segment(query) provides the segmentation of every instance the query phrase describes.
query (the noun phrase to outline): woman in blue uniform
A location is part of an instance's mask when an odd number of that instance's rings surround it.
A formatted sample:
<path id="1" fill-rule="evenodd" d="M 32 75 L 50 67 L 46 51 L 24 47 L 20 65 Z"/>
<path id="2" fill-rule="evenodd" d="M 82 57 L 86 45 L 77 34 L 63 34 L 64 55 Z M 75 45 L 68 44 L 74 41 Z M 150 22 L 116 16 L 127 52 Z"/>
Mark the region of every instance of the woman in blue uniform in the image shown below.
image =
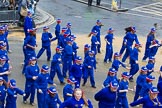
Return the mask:
<path id="1" fill-rule="evenodd" d="M 72 97 L 72 98 L 69 99 L 62 103 L 60 107 L 58 108 L 85 108 L 83 107 L 93 108 L 93 105 L 92 105 L 90 100 L 86 98 L 84 93 L 81 89 L 77 88 L 74 90 L 74 93 Z"/>
<path id="2" fill-rule="evenodd" d="M 46 99 L 45 102 L 46 100 L 45 104 L 46 102 L 45 108 L 58 108 L 57 105 L 57 104 L 61 105 L 62 102 L 61 101 L 59 98 L 58 94 L 55 87 L 52 86 L 48 88 L 47 91 Z"/>
<path id="3" fill-rule="evenodd" d="M 149 34 L 148 33 L 147 38 L 145 46 L 145 51 L 144 56 L 142 60 L 145 61 L 146 61 L 146 60 L 150 55 L 150 47 L 152 42 L 155 38 L 155 30 L 156 32 L 155 28 L 151 28 L 151 30 Z"/>
<path id="4" fill-rule="evenodd" d="M 116 94 L 118 87 L 118 82 L 117 81 L 113 81 L 109 84 L 111 85 L 107 87 L 102 89 L 98 92 L 96 93 L 94 97 L 96 101 L 100 102 L 98 104 L 98 108 L 114 108 L 115 106 L 116 98 Z"/>
<path id="5" fill-rule="evenodd" d="M 152 87 L 149 91 L 149 95 L 139 99 L 140 100 L 133 101 L 135 102 L 130 103 L 131 108 L 132 107 L 142 104 L 142 108 L 162 108 L 161 104 L 157 98 L 157 96 L 159 92 L 157 88 L 156 87 Z"/>
<path id="6" fill-rule="evenodd" d="M 0 101 L 1 105 L 0 103 L 0 108 L 4 108 L 5 101 L 6 95 L 7 84 L 4 80 L 3 77 L 0 77 Z"/>
<path id="7" fill-rule="evenodd" d="M 147 76 L 148 75 L 149 75 L 153 72 L 154 72 L 155 59 L 155 57 L 151 56 L 150 55 L 148 62 L 148 64 L 146 66 L 148 70 Z"/>
<path id="8" fill-rule="evenodd" d="M 99 40 L 98 42 L 96 35 L 97 37 L 98 32 L 94 30 L 95 31 L 92 31 L 91 44 L 91 50 L 95 52 L 95 56 L 97 53 L 97 45 L 101 44 L 99 42 Z"/>
<path id="9" fill-rule="evenodd" d="M 90 48 L 91 46 L 89 44 L 85 44 L 84 47 L 84 59 L 89 55 L 88 52 L 89 54 Z"/>
<path id="10" fill-rule="evenodd" d="M 44 26 L 43 28 L 42 39 L 41 37 L 42 43 L 42 47 L 39 51 L 37 55 L 37 59 L 39 59 L 41 55 L 42 55 L 45 50 L 46 50 L 47 60 L 48 61 L 50 61 L 51 55 L 51 40 L 53 36 L 52 35 L 49 31 L 49 27 L 48 26 Z"/>
<path id="11" fill-rule="evenodd" d="M 74 89 L 73 85 L 77 82 L 74 77 L 70 76 L 67 81 L 68 83 L 64 86 L 63 91 L 63 95 L 64 101 L 65 101 L 72 97 L 73 95 Z"/>
<path id="12" fill-rule="evenodd" d="M 9 88 L 7 90 L 6 106 L 5 108 L 17 108 L 16 103 L 17 98 L 17 94 L 19 94 L 24 96 L 27 94 L 23 93 L 25 92 L 20 89 L 16 87 L 16 81 L 13 79 L 12 78 L 9 82 Z"/>
<path id="13" fill-rule="evenodd" d="M 127 93 L 129 89 L 130 91 L 129 86 L 129 81 L 128 81 L 130 76 L 132 76 L 128 73 L 130 72 L 123 72 L 122 74 L 122 78 L 119 83 L 119 87 L 117 91 L 117 98 L 115 108 L 129 108 L 127 97 Z"/>

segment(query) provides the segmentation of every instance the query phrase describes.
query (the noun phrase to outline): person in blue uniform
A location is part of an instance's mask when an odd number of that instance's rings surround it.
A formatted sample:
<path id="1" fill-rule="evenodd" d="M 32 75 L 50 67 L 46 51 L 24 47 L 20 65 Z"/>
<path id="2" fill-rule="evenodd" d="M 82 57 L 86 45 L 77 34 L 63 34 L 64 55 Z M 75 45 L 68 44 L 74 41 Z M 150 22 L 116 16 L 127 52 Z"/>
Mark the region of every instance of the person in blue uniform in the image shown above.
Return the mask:
<path id="1" fill-rule="evenodd" d="M 25 37 L 29 35 L 29 34 L 28 30 L 34 28 L 33 23 L 32 13 L 29 11 L 28 11 L 27 15 L 24 19 L 24 27 Z"/>
<path id="2" fill-rule="evenodd" d="M 135 35 L 136 29 L 135 27 L 131 27 L 131 32 L 128 32 L 125 37 L 124 42 L 126 42 L 126 51 L 122 59 L 122 62 L 125 62 L 128 56 L 130 56 L 132 50 L 132 46 L 135 40 L 136 44 L 139 44 L 138 38 L 136 34 Z"/>
<path id="3" fill-rule="evenodd" d="M 112 46 L 114 37 L 113 31 L 115 31 L 111 28 L 109 28 L 107 32 L 107 35 L 105 36 L 106 46 L 106 51 L 104 61 L 106 63 L 112 62 L 113 50 L 113 44 Z"/>
<path id="4" fill-rule="evenodd" d="M 43 28 L 42 39 L 41 37 L 42 43 L 42 47 L 39 51 L 37 55 L 37 59 L 39 59 L 41 55 L 42 55 L 45 50 L 46 50 L 47 60 L 48 61 L 50 61 L 51 55 L 51 43 L 52 35 L 49 31 L 49 27 L 48 26 L 44 26 Z"/>
<path id="5" fill-rule="evenodd" d="M 162 67 L 161 65 L 159 72 L 160 76 L 159 74 L 158 82 L 161 82 L 162 80 Z"/>
<path id="6" fill-rule="evenodd" d="M 148 33 L 147 38 L 145 46 L 145 51 L 144 56 L 142 60 L 142 61 L 146 61 L 146 60 L 150 55 L 150 47 L 152 42 L 155 38 L 155 30 L 156 32 L 155 28 L 151 28 L 151 30 L 149 34 Z"/>
<path id="7" fill-rule="evenodd" d="M 131 69 L 128 67 L 119 60 L 120 58 L 120 53 L 116 52 L 115 54 L 114 52 L 114 59 L 112 63 L 112 67 L 115 68 L 116 71 L 118 71 L 120 67 L 121 66 L 127 69 Z"/>
<path id="8" fill-rule="evenodd" d="M 6 41 L 5 34 L 5 28 L 2 26 L 0 26 L 0 43 L 4 43 Z"/>
<path id="9" fill-rule="evenodd" d="M 118 82 L 117 81 L 113 81 L 109 84 L 111 85 L 107 87 L 100 90 L 100 91 L 96 93 L 94 97 L 97 102 L 98 100 L 98 108 L 114 108 L 115 107 L 116 97 L 118 95 L 116 95 L 118 87 Z"/>
<path id="10" fill-rule="evenodd" d="M 38 76 L 39 72 L 39 67 L 38 66 L 36 57 L 31 57 L 29 61 L 29 65 L 26 67 L 25 74 L 26 79 L 25 88 L 25 93 L 26 95 L 23 99 L 23 103 L 26 104 L 27 103 L 27 99 L 29 98 L 30 95 L 30 104 L 33 105 L 34 105 L 34 101 L 35 95 L 36 86 L 35 83 L 36 85 L 36 80 Z"/>
<path id="11" fill-rule="evenodd" d="M 84 59 L 89 55 L 88 52 L 89 54 L 90 48 L 91 46 L 89 44 L 85 44 L 84 47 Z"/>
<path id="12" fill-rule="evenodd" d="M 73 95 L 74 89 L 73 85 L 77 82 L 73 76 L 70 76 L 67 80 L 68 83 L 64 86 L 63 91 L 63 95 L 64 101 L 65 101 L 72 97 Z"/>
<path id="13" fill-rule="evenodd" d="M 69 36 L 72 34 L 71 27 L 72 25 L 69 21 L 66 26 L 67 30 L 65 31 L 69 33 L 68 37 Z"/>
<path id="14" fill-rule="evenodd" d="M 129 77 L 132 76 L 128 73 L 130 72 L 123 72 L 121 76 L 122 76 L 122 78 L 119 83 L 119 86 L 117 92 L 117 98 L 115 108 L 129 108 L 127 97 L 127 93 L 129 89 L 130 91 L 129 86 Z"/>
<path id="15" fill-rule="evenodd" d="M 66 29 L 65 27 L 61 29 L 61 32 L 58 38 L 58 46 L 62 46 L 60 47 L 65 48 L 66 44 L 64 42 L 64 35 L 67 29 L 67 27 Z"/>
<path id="16" fill-rule="evenodd" d="M 153 83 L 152 83 L 155 79 L 155 77 L 151 75 L 148 75 L 146 78 L 146 83 L 143 84 L 141 89 L 139 93 L 140 98 L 150 95 L 148 93 L 151 87 L 153 87 Z"/>
<path id="17" fill-rule="evenodd" d="M 150 47 L 150 56 L 156 56 L 156 54 L 160 46 L 161 48 L 162 44 L 162 42 L 161 44 L 158 40 L 154 39 L 152 42 L 152 43 Z"/>
<path id="18" fill-rule="evenodd" d="M 84 93 L 80 88 L 76 88 L 74 91 L 74 92 L 73 96 L 69 99 L 65 101 L 61 104 L 59 108 L 82 108 L 86 107 L 89 108 L 93 108 L 93 106 L 90 100 L 86 98 Z"/>
<path id="19" fill-rule="evenodd" d="M 142 108 L 162 108 L 161 104 L 157 98 L 157 96 L 159 92 L 157 88 L 156 87 L 152 87 L 149 91 L 149 95 L 139 99 L 131 103 L 130 104 L 131 108 L 132 107 L 142 104 Z"/>
<path id="20" fill-rule="evenodd" d="M 36 41 L 36 30 L 38 29 L 34 28 L 33 28 L 29 30 L 30 35 L 25 38 L 23 48 L 25 56 L 24 65 L 22 72 L 24 74 L 26 66 L 28 65 L 29 61 L 29 59 L 33 56 L 37 57 L 36 56 L 35 50 L 37 46 Z"/>
<path id="21" fill-rule="evenodd" d="M 150 55 L 148 62 L 146 66 L 148 70 L 147 76 L 148 75 L 149 75 L 153 72 L 154 72 L 155 59 L 155 57 L 151 56 Z"/>
<path id="22" fill-rule="evenodd" d="M 162 80 L 158 80 L 157 86 L 158 92 L 159 90 L 158 98 L 161 104 L 162 102 Z M 162 67 L 160 68 L 162 69 Z M 160 75 L 160 77 L 161 77 L 161 76 Z M 162 71 L 162 70 L 161 70 L 161 71 Z"/>
<path id="23" fill-rule="evenodd" d="M 46 102 L 45 108 L 58 108 L 57 105 L 57 104 L 61 105 L 62 102 L 61 101 L 59 98 L 56 88 L 53 86 L 52 86 L 48 88 L 47 91 L 46 99 L 45 102 L 46 100 L 45 104 Z"/>
<path id="24" fill-rule="evenodd" d="M 7 23 L 6 25 L 5 23 L 4 28 L 5 32 L 4 33 L 5 38 L 6 48 L 7 52 L 11 53 L 12 52 L 9 47 L 8 36 L 9 32 Z"/>
<path id="25" fill-rule="evenodd" d="M 9 81 L 9 88 L 7 90 L 6 104 L 5 108 L 17 108 L 16 104 L 17 102 L 16 103 L 17 97 L 18 94 L 25 96 L 27 94 L 23 93 L 25 92 L 20 89 L 16 87 L 16 80 L 12 79 Z"/>
<path id="26" fill-rule="evenodd" d="M 3 79 L 7 82 L 8 82 L 8 75 L 11 74 L 11 69 L 10 71 L 11 68 L 8 62 L 7 63 L 7 59 L 5 55 L 1 55 L 3 56 L 0 56 L 0 76 L 4 78 Z"/>
<path id="27" fill-rule="evenodd" d="M 1 105 L 0 103 L 0 108 L 4 108 L 5 101 L 6 95 L 7 84 L 4 80 L 3 77 L 0 77 L 0 101 Z"/>
<path id="28" fill-rule="evenodd" d="M 58 40 L 60 35 L 61 29 L 61 25 L 60 25 L 62 21 L 62 20 L 58 18 L 56 21 L 57 25 L 56 23 L 55 30 L 55 35 Z"/>
<path id="29" fill-rule="evenodd" d="M 130 74 L 132 75 L 129 79 L 132 83 L 133 81 L 133 76 L 138 72 L 139 68 L 138 57 L 138 53 L 139 55 L 141 45 L 139 44 L 135 44 L 135 45 L 132 51 L 131 50 L 130 58 L 130 62 L 131 68 L 130 66 L 131 70 L 130 68 Z"/>
<path id="30" fill-rule="evenodd" d="M 66 78 L 67 76 L 67 71 L 68 73 L 72 65 L 72 61 L 73 51 L 72 46 L 73 40 L 71 38 L 67 38 L 66 41 L 67 41 L 67 45 L 65 47 L 63 53 L 64 51 L 63 60 L 63 77 Z"/>
<path id="31" fill-rule="evenodd" d="M 101 53 L 101 43 L 100 34 L 101 26 L 103 26 L 101 20 L 97 20 L 96 23 L 95 27 L 94 25 L 91 31 L 91 34 L 94 30 L 95 31 L 98 33 L 96 34 L 97 40 L 100 44 L 97 45 L 97 52 L 100 53 Z"/>
<path id="32" fill-rule="evenodd" d="M 97 52 L 97 47 L 99 43 L 100 45 L 99 40 L 98 42 L 96 35 L 97 37 L 98 32 L 95 30 L 93 31 L 92 31 L 91 44 L 91 51 L 92 49 L 95 53 L 96 56 Z"/>
<path id="33" fill-rule="evenodd" d="M 82 76 L 83 71 L 82 58 L 81 56 L 77 56 L 75 59 L 75 63 L 71 66 L 71 68 L 69 72 L 69 76 L 73 76 L 77 82 L 75 84 L 75 88 L 80 88 L 80 84 Z"/>
<path id="34" fill-rule="evenodd" d="M 48 84 L 53 84 L 51 85 L 56 86 L 56 84 L 51 81 L 50 78 L 48 71 L 49 69 L 48 65 L 44 64 L 43 66 L 42 64 L 41 72 L 38 76 L 36 80 L 37 95 L 38 108 L 45 108 L 45 99 L 47 92 L 47 88 Z"/>
<path id="35" fill-rule="evenodd" d="M 94 73 L 96 70 L 96 60 L 94 54 L 95 56 L 95 52 L 93 51 L 89 51 L 89 56 L 87 56 L 84 60 L 83 65 L 84 63 L 85 70 L 83 74 L 83 81 L 84 79 L 82 86 L 86 86 L 85 85 L 87 81 L 88 77 L 90 77 L 90 81 L 91 85 L 92 88 L 96 88 L 95 83 L 94 77 Z"/>
<path id="36" fill-rule="evenodd" d="M 56 73 L 57 73 L 58 78 L 60 82 L 60 84 L 65 84 L 63 75 L 62 74 L 60 65 L 62 65 L 62 60 L 61 53 L 63 49 L 61 46 L 57 46 L 56 49 L 56 53 L 55 53 L 51 62 L 50 75 L 50 79 L 53 81 L 54 78 Z"/>
<path id="37" fill-rule="evenodd" d="M 117 77 L 116 73 L 117 75 L 117 70 L 116 72 L 115 68 L 109 68 L 109 69 L 106 79 L 104 81 L 102 86 L 104 87 L 104 88 L 109 86 L 112 81 L 118 81 Z"/>
<path id="38" fill-rule="evenodd" d="M 146 80 L 148 69 L 144 66 L 142 67 L 141 68 L 140 73 L 137 78 L 136 81 L 136 89 L 134 97 L 134 101 L 135 101 L 139 98 L 139 94 L 143 86 L 146 82 Z"/>
<path id="39" fill-rule="evenodd" d="M 73 41 L 72 47 L 73 49 L 73 63 L 75 63 L 75 59 L 77 56 L 77 51 L 79 48 L 79 47 L 75 41 L 76 37 L 75 35 L 71 35 L 70 37 Z"/>

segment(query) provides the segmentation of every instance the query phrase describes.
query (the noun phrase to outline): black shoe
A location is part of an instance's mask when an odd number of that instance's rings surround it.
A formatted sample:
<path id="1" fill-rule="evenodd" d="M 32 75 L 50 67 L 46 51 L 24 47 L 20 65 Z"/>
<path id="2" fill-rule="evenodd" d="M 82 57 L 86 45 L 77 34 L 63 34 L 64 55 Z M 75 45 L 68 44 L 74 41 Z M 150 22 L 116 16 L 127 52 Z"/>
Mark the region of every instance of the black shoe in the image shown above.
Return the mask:
<path id="1" fill-rule="evenodd" d="M 97 87 L 93 85 L 93 86 L 90 87 L 95 88 Z"/>
<path id="2" fill-rule="evenodd" d="M 82 86 L 85 86 L 85 83 L 83 83 Z"/>
<path id="3" fill-rule="evenodd" d="M 25 100 L 22 102 L 25 104 L 27 104 L 27 101 Z"/>
<path id="4" fill-rule="evenodd" d="M 47 58 L 47 61 L 50 61 L 50 58 Z"/>
<path id="5" fill-rule="evenodd" d="M 30 103 L 30 105 L 35 106 L 35 103 Z"/>
<path id="6" fill-rule="evenodd" d="M 133 78 L 129 78 L 130 83 L 131 82 L 134 82 Z"/>
<path id="7" fill-rule="evenodd" d="M 61 85 L 65 85 L 65 82 L 60 82 Z"/>

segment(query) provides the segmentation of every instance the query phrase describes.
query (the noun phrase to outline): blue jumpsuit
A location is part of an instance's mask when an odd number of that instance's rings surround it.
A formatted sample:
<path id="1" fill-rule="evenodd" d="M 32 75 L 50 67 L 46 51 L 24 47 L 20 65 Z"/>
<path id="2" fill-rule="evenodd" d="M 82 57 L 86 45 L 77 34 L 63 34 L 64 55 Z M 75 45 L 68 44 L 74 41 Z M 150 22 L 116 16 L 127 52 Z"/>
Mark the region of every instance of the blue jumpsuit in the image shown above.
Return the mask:
<path id="1" fill-rule="evenodd" d="M 142 104 L 144 106 L 141 108 L 162 108 L 161 106 L 159 106 L 158 107 L 158 103 L 156 99 L 151 100 L 149 96 L 146 96 L 142 98 L 131 103 L 130 102 L 130 106 L 133 106 L 131 107 Z M 156 105 L 151 101 L 154 101 L 157 105 Z"/>
<path id="2" fill-rule="evenodd" d="M 23 95 L 25 93 L 23 91 L 18 88 L 8 88 L 7 91 L 6 106 L 5 108 L 17 108 L 16 103 L 17 98 L 17 94 Z"/>
<path id="3" fill-rule="evenodd" d="M 39 68 L 37 64 L 33 65 L 30 65 L 26 67 L 25 74 L 26 79 L 25 88 L 25 92 L 26 96 L 24 96 L 23 100 L 26 101 L 30 95 L 30 102 L 31 104 L 34 103 L 35 92 L 36 88 L 36 82 L 37 81 L 33 80 L 33 76 L 38 76 L 39 72 Z"/>
<path id="4" fill-rule="evenodd" d="M 112 68 L 116 68 L 115 69 L 117 72 L 120 66 L 121 66 L 125 68 L 126 68 L 126 65 L 119 61 L 120 60 L 114 59 L 113 63 L 112 64 Z"/>
<path id="5" fill-rule="evenodd" d="M 159 81 L 157 85 L 157 88 L 159 92 L 158 97 L 158 98 L 161 104 L 162 102 L 162 81 Z"/>
<path id="6" fill-rule="evenodd" d="M 61 102 L 59 98 L 58 94 L 54 94 L 56 95 L 53 97 L 49 95 L 51 94 L 47 94 L 46 97 L 46 104 L 45 108 L 58 108 L 57 105 L 57 104 L 61 105 Z"/>
<path id="7" fill-rule="evenodd" d="M 116 92 L 112 92 L 109 87 L 105 87 L 107 88 L 104 88 L 97 93 L 96 93 L 94 97 L 96 101 L 99 101 L 98 106 L 98 108 L 114 108 L 115 107 L 116 97 Z"/>
<path id="8" fill-rule="evenodd" d="M 145 46 L 145 51 L 144 56 L 142 60 L 146 60 L 149 56 L 150 58 L 150 48 L 149 47 L 151 46 L 151 42 L 154 40 L 155 36 L 152 34 L 151 34 L 147 36 L 147 40 Z"/>
<path id="9" fill-rule="evenodd" d="M 112 60 L 113 50 L 112 42 L 113 44 L 113 37 L 114 39 L 113 33 L 108 33 L 105 37 L 106 42 L 107 40 L 106 45 L 106 52 L 104 60 L 104 62 L 107 62 L 108 59 L 111 63 Z M 108 41 L 109 43 L 110 44 L 107 43 Z"/>
<path id="10" fill-rule="evenodd" d="M 161 82 L 162 80 L 162 76 L 160 75 L 158 81 L 159 82 Z M 161 74 L 162 70 L 162 65 L 160 68 L 160 74 Z"/>
<path id="11" fill-rule="evenodd" d="M 115 76 L 109 76 L 111 75 L 107 76 L 107 77 L 103 83 L 104 87 L 108 87 L 110 83 L 110 82 L 114 81 L 118 81 L 117 77 Z"/>
<path id="12" fill-rule="evenodd" d="M 66 74 L 67 72 L 68 71 L 69 71 L 72 65 L 72 61 L 73 51 L 72 46 L 67 44 L 64 50 L 63 61 L 63 76 L 64 78 L 68 76 Z"/>
<path id="13" fill-rule="evenodd" d="M 130 65 L 131 63 L 130 75 L 132 75 L 131 79 L 132 78 L 133 78 L 134 75 L 138 72 L 139 68 L 139 64 L 135 62 L 138 61 L 138 49 L 136 48 L 134 48 L 131 53 L 130 56 Z"/>
<path id="14" fill-rule="evenodd" d="M 95 56 L 97 53 L 97 46 L 96 42 L 98 41 L 96 36 L 94 34 L 91 38 L 91 50 L 95 52 Z"/>
<path id="15" fill-rule="evenodd" d="M 135 101 L 139 98 L 140 92 L 145 83 L 146 83 L 146 79 L 147 75 L 143 74 L 141 74 L 137 77 L 136 84 L 136 90 L 134 98 L 134 102 Z"/>
<path id="16" fill-rule="evenodd" d="M 128 56 L 130 56 L 130 54 L 132 50 L 132 46 L 134 41 L 138 44 L 139 44 L 139 42 L 136 34 L 134 34 L 130 32 L 128 32 L 125 37 L 124 43 L 125 41 L 126 43 L 126 51 L 122 59 L 122 62 L 125 62 Z"/>
<path id="17" fill-rule="evenodd" d="M 46 74 L 40 73 L 38 76 L 37 80 L 36 81 L 37 94 L 38 108 L 45 108 L 45 102 L 47 91 L 48 82 L 49 84 L 53 84 L 53 83 L 50 79 L 49 73 L 44 73 Z M 41 89 L 43 93 L 39 93 L 38 90 L 39 89 Z"/>
<path id="18" fill-rule="evenodd" d="M 44 32 L 43 34 L 42 32 L 42 39 L 41 37 L 42 43 L 42 47 L 39 51 L 37 55 L 37 59 L 38 58 L 42 55 L 45 50 L 46 50 L 47 60 L 50 60 L 51 56 L 51 43 L 50 39 L 52 39 L 52 34 L 48 32 Z"/>
<path id="19" fill-rule="evenodd" d="M 24 20 L 24 27 L 25 37 L 29 35 L 28 29 L 32 29 L 33 27 L 33 19 L 31 17 L 27 16 L 26 16 Z"/>
<path id="20" fill-rule="evenodd" d="M 83 108 L 84 106 L 84 100 L 82 98 L 78 101 L 73 97 L 69 99 L 62 103 L 59 108 Z M 90 100 L 86 100 L 88 101 L 88 108 L 93 108 L 92 104 L 91 104 Z"/>
<path id="21" fill-rule="evenodd" d="M 77 49 L 80 47 L 78 47 L 76 42 L 74 40 L 72 46 L 73 50 L 73 54 L 74 52 L 73 57 L 73 61 L 75 61 L 75 59 L 77 56 Z"/>
<path id="22" fill-rule="evenodd" d="M 84 61 L 85 70 L 83 74 L 83 78 L 84 80 L 83 84 L 86 84 L 88 78 L 90 75 L 90 80 L 91 86 L 95 86 L 94 75 L 94 69 L 96 69 L 96 60 L 94 56 L 87 56 Z M 88 66 L 91 66 L 91 68 L 88 68 Z"/>
<path id="23" fill-rule="evenodd" d="M 25 47 L 26 45 L 25 54 L 25 58 L 24 62 L 25 60 L 24 66 L 22 72 L 23 74 L 25 71 L 25 69 L 29 62 L 29 60 L 31 57 L 35 57 L 36 56 L 35 49 L 33 49 L 27 46 L 28 45 L 35 47 L 36 47 L 36 37 L 31 35 L 30 36 L 26 36 L 28 37 L 23 41 L 25 41 L 24 44 Z"/>
<path id="24" fill-rule="evenodd" d="M 0 103 L 0 108 L 4 108 L 5 101 L 6 95 L 6 87 L 3 85 L 1 85 L 0 88 L 0 101 L 1 105 Z"/>
<path id="25" fill-rule="evenodd" d="M 102 52 L 100 50 L 101 46 L 101 42 L 100 35 L 101 26 L 97 25 L 95 25 L 92 29 L 91 31 L 97 31 L 97 36 L 96 34 L 97 40 L 100 44 L 97 45 L 97 52 L 95 53 L 99 52 L 98 53 Z"/>
<path id="26" fill-rule="evenodd" d="M 59 38 L 60 34 L 61 28 L 60 24 L 57 23 L 56 27 L 55 25 L 55 35 L 57 39 Z"/>
<path id="27" fill-rule="evenodd" d="M 74 90 L 74 86 L 73 88 L 72 84 L 66 84 L 64 88 L 63 89 L 63 95 L 64 101 L 65 101 L 72 97 L 73 96 L 68 96 L 67 93 L 72 94 L 73 94 Z"/>
<path id="28" fill-rule="evenodd" d="M 70 70 L 69 75 L 69 76 L 73 76 L 77 82 L 75 84 L 75 88 L 80 88 L 80 85 L 82 74 L 83 65 L 81 64 L 75 64 L 77 63 L 73 64 Z"/>
<path id="29" fill-rule="evenodd" d="M 62 83 L 64 82 L 64 80 L 61 70 L 60 65 L 61 63 L 62 62 L 57 59 L 61 59 L 61 53 L 56 53 L 56 55 L 55 53 L 51 62 L 50 76 L 50 79 L 53 80 L 55 76 L 56 72 L 58 77 L 58 78 L 61 84 Z"/>
<path id="30" fill-rule="evenodd" d="M 7 72 L 5 71 L 10 71 L 9 68 L 9 63 L 6 62 L 6 63 L 0 66 L 0 73 Z M 0 75 L 2 78 L 3 76 L 3 78 L 7 83 L 8 81 L 8 74 L 4 74 L 6 75 Z"/>
<path id="31" fill-rule="evenodd" d="M 125 42 L 126 44 L 127 40 L 125 40 L 125 38 L 127 36 L 124 36 L 122 46 L 120 50 L 119 54 L 122 55 L 126 48 Z"/>
<path id="32" fill-rule="evenodd" d="M 1 43 L 6 41 L 5 34 L 0 34 L 0 41 Z"/>
<path id="33" fill-rule="evenodd" d="M 147 82 L 143 84 L 141 89 L 139 93 L 140 97 L 149 96 L 148 91 L 149 93 L 150 88 L 154 87 L 153 86 L 152 81 L 151 83 Z"/>
<path id="34" fill-rule="evenodd" d="M 129 108 L 127 97 L 126 93 L 127 95 L 127 92 L 122 92 L 122 93 L 118 91 L 121 90 L 128 90 L 129 83 L 128 82 L 128 81 L 121 80 L 119 83 L 119 86 L 118 90 L 116 103 L 115 108 Z"/>
<path id="35" fill-rule="evenodd" d="M 9 51 L 9 47 L 8 38 L 9 31 L 7 29 L 4 34 L 5 38 L 6 48 L 7 51 Z"/>

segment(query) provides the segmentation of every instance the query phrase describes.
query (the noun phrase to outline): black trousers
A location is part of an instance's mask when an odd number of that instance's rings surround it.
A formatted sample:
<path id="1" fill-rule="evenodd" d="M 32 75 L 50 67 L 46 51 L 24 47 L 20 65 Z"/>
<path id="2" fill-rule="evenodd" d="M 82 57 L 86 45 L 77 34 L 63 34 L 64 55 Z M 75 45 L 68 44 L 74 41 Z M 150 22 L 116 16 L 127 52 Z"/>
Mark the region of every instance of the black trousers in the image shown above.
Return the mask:
<path id="1" fill-rule="evenodd" d="M 94 0 L 88 0 L 88 6 L 91 6 L 92 5 L 92 1 Z"/>
<path id="2" fill-rule="evenodd" d="M 96 5 L 100 5 L 101 1 L 102 0 L 96 0 Z"/>

